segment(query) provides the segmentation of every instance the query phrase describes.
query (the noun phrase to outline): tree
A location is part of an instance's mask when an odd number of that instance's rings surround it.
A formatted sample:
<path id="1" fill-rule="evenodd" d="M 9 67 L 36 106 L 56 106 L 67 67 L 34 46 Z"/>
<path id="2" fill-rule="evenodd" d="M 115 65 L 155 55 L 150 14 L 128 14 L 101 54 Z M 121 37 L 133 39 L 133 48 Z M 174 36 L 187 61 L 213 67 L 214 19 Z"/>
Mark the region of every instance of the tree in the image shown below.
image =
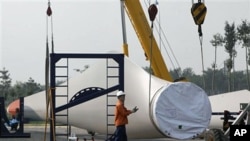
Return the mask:
<path id="1" fill-rule="evenodd" d="M 237 40 L 236 35 L 235 29 L 235 25 L 233 22 L 231 25 L 226 21 L 224 30 L 225 30 L 224 44 L 226 52 L 228 52 L 229 56 L 230 57 L 226 60 L 226 64 L 228 71 L 228 91 L 229 91 L 233 90 L 231 88 L 231 71 L 234 65 L 234 58 L 236 55 L 235 44 Z"/>
<path id="2" fill-rule="evenodd" d="M 39 92 L 43 90 L 40 84 L 37 83 L 30 77 L 28 81 L 28 83 L 27 81 L 24 85 L 26 90 L 26 96 L 31 95 L 35 93 Z"/>
<path id="3" fill-rule="evenodd" d="M 217 85 L 215 85 L 214 93 L 212 94 L 217 94 L 227 92 L 228 90 L 227 86 L 228 87 L 227 83 L 224 82 L 227 82 L 228 78 L 227 77 L 227 72 L 225 72 L 224 68 L 222 68 L 217 70 L 216 69 L 215 78 L 217 78 L 216 80 L 217 84 L 216 82 Z"/>
<path id="4" fill-rule="evenodd" d="M 14 84 L 11 88 L 10 92 L 12 99 L 10 100 L 13 100 L 18 99 L 18 98 L 26 95 L 25 91 L 24 90 L 24 84 L 21 82 L 17 81 L 16 84 Z"/>
<path id="5" fill-rule="evenodd" d="M 221 34 L 217 33 L 218 34 L 213 35 L 213 39 L 209 42 L 213 45 L 212 46 L 216 47 L 215 48 L 215 54 L 214 63 L 212 65 L 213 70 L 212 85 L 212 92 L 214 92 L 214 87 L 215 83 L 214 85 L 215 80 L 214 82 L 215 75 L 215 71 L 217 66 L 216 63 L 217 59 L 216 61 L 217 55 L 217 48 L 218 46 L 222 46 L 223 42 L 223 38 Z"/>
<path id="6" fill-rule="evenodd" d="M 2 95 L 5 99 L 6 100 L 8 96 L 8 92 L 11 86 L 11 81 L 10 74 L 8 73 L 9 71 L 4 68 L 2 69 L 4 70 L 0 70 L 1 75 L 0 78 L 1 79 L 0 82 L 0 91 Z"/>
<path id="7" fill-rule="evenodd" d="M 242 45 L 242 47 L 245 47 L 245 51 L 246 65 L 246 78 L 247 82 L 248 90 L 250 90 L 249 78 L 248 65 L 250 65 L 250 58 L 249 53 L 250 53 L 249 49 L 250 45 L 250 23 L 245 20 L 243 20 L 241 24 L 237 28 L 237 37 L 240 42 Z"/>
<path id="8" fill-rule="evenodd" d="M 182 75 L 182 71 L 181 68 L 177 68 L 173 69 L 172 71 L 172 68 L 169 72 L 171 76 L 174 81 L 179 80 Z"/>
<path id="9" fill-rule="evenodd" d="M 8 103 L 8 101 L 12 101 L 21 97 L 24 97 L 29 95 L 34 94 L 41 91 L 45 89 L 45 86 L 41 86 L 41 85 L 37 83 L 30 77 L 27 82 L 24 82 L 16 81 L 16 84 L 15 84 L 10 88 L 8 92 L 10 97 L 8 99 L 6 103 Z"/>

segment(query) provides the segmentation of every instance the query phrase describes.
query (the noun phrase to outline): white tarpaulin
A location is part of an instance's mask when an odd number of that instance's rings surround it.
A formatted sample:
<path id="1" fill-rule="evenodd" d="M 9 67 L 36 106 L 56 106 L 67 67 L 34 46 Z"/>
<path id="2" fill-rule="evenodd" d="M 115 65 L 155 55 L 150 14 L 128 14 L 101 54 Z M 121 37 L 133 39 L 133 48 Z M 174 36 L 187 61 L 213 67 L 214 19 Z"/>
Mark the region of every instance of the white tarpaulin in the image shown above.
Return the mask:
<path id="1" fill-rule="evenodd" d="M 177 82 L 163 87 L 156 95 L 154 99 L 152 110 L 153 114 L 153 119 L 156 125 L 161 132 L 167 136 L 180 139 L 189 139 L 195 137 L 203 132 L 210 123 L 211 115 L 212 112 L 210 102 L 208 98 L 206 93 L 200 88 L 192 83 L 188 82 Z"/>

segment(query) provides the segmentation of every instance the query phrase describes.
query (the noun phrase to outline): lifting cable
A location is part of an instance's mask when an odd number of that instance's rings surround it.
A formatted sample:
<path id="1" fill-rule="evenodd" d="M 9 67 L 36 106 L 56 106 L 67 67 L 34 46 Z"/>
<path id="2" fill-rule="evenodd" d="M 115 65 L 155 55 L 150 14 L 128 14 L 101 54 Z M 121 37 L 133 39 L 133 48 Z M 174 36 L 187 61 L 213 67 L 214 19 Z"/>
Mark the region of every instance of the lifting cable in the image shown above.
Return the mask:
<path id="1" fill-rule="evenodd" d="M 50 0 L 48 0 L 48 7 L 46 13 L 47 14 L 46 17 L 46 51 L 45 68 L 45 77 L 46 101 L 46 113 L 45 128 L 44 137 L 44 141 L 46 140 L 47 126 L 47 124 L 49 116 L 48 117 L 49 112 L 48 111 L 50 106 L 50 113 L 52 113 L 50 120 L 52 120 L 52 124 L 55 124 L 54 123 L 54 114 L 53 107 L 51 90 L 49 86 L 49 34 L 48 36 L 49 28 L 49 19 L 51 19 L 51 38 L 52 52 L 54 52 L 53 32 L 52 12 L 52 10 L 50 6 Z M 55 132 L 53 131 L 53 137 L 54 141 L 55 141 Z M 55 130 L 53 125 L 52 131 L 53 130 Z"/>
<path id="2" fill-rule="evenodd" d="M 199 40 L 200 42 L 201 52 L 202 66 L 203 82 L 203 86 L 205 90 L 205 88 L 204 67 L 203 50 L 203 35 L 201 26 L 203 23 L 206 15 L 207 9 L 204 3 L 204 0 L 203 1 L 202 3 L 201 0 L 198 0 L 198 3 L 194 3 L 194 1 L 192 0 L 192 4 L 191 13 L 193 17 L 195 24 L 198 25 Z"/>
<path id="3" fill-rule="evenodd" d="M 172 65 L 174 69 L 174 71 L 177 75 L 179 78 L 181 75 L 177 70 L 177 68 L 180 68 L 181 69 L 180 65 L 177 59 L 169 42 L 167 38 L 165 33 L 161 31 L 163 30 L 162 29 L 161 25 L 160 16 L 159 17 L 156 21 L 158 23 L 158 27 L 154 27 L 159 35 L 159 46 L 162 53 L 162 48 L 161 50 L 162 46 L 165 51 L 167 56 L 168 56 L 169 60 Z M 148 0 L 148 3 L 144 1 L 144 5 L 145 3 L 146 7 L 150 5 L 150 1 Z M 159 10 L 159 2 L 156 0 L 155 3 L 158 7 Z M 167 43 L 168 48 L 170 51 L 170 52 L 169 54 L 169 52 L 166 47 L 166 45 Z M 172 54 L 174 56 L 172 57 L 170 56 L 170 53 Z M 163 39 L 161 35 L 161 33 L 163 35 Z M 160 11 L 157 12 L 160 14 Z M 163 40 L 164 38 L 165 42 Z M 166 44 L 165 43 L 166 41 Z"/>
<path id="4" fill-rule="evenodd" d="M 46 23 L 46 27 L 47 33 L 46 31 L 47 39 L 47 44 L 48 42 L 48 38 L 49 34 L 48 36 L 49 32 L 48 34 L 49 30 L 49 18 L 50 20 L 50 25 L 51 31 L 50 29 L 51 33 L 51 39 L 52 53 L 54 53 L 54 47 L 53 32 L 53 21 L 52 14 L 52 10 L 50 4 L 51 6 L 50 0 L 48 0 L 48 7 L 46 12 L 47 16 L 46 21 L 47 25 Z"/>
<path id="5" fill-rule="evenodd" d="M 54 111 L 52 105 L 53 104 L 52 99 L 52 95 L 51 90 L 47 90 L 48 92 L 46 106 L 46 119 L 45 123 L 46 121 L 45 126 L 44 141 L 46 141 L 47 126 L 48 123 L 47 123 L 49 116 L 48 117 L 49 112 L 48 111 L 50 107 L 50 111 L 52 114 L 50 120 L 52 120 L 53 128 L 54 132 L 53 130 L 53 141 L 55 141 L 55 136 L 54 121 L 54 117 L 53 119 L 54 115 Z"/>
<path id="6" fill-rule="evenodd" d="M 151 72 L 152 68 L 151 70 L 152 66 L 152 56 L 153 54 L 152 49 L 152 45 L 153 41 L 152 43 L 153 37 L 153 23 L 155 19 L 156 15 L 158 11 L 157 6 L 155 4 L 151 4 L 148 9 L 148 11 L 151 23 L 151 28 L 150 43 L 150 57 L 149 55 L 150 59 L 150 64 L 149 71 L 150 75 L 149 80 L 149 102 L 150 104 L 151 92 L 151 84 L 152 70 Z"/>

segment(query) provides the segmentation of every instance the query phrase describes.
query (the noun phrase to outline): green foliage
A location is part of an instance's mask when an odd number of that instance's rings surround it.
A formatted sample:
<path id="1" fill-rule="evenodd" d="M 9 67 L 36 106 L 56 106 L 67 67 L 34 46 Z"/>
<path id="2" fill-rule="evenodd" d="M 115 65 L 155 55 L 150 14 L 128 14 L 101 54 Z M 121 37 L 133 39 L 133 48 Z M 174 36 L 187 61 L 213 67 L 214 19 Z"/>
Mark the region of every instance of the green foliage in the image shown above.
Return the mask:
<path id="1" fill-rule="evenodd" d="M 5 98 L 6 102 L 4 103 L 7 104 L 12 101 L 19 98 L 20 97 L 24 97 L 38 92 L 44 90 L 44 86 L 42 86 L 34 81 L 32 78 L 29 78 L 27 82 L 15 82 L 17 83 L 12 86 L 11 84 L 11 80 L 10 75 L 7 69 L 6 71 L 4 67 L 3 70 L 0 71 L 0 96 Z"/>
<path id="2" fill-rule="evenodd" d="M 212 68 L 208 68 L 204 73 L 206 86 L 205 91 L 206 91 L 208 95 L 212 95 L 217 94 L 224 93 L 228 92 L 227 77 L 228 79 L 227 73 L 224 68 L 215 71 L 215 78 L 214 84 L 215 83 L 213 92 L 212 90 L 212 79 L 213 71 L 214 71 Z M 183 74 L 180 76 L 187 78 L 188 81 L 194 83 L 200 87 L 203 88 L 203 84 L 202 79 L 203 77 L 204 76 L 195 74 L 192 68 L 187 68 L 182 71 L 179 68 L 178 70 L 180 74 Z M 244 71 L 237 71 L 234 73 L 235 81 L 235 90 L 238 90 L 247 89 L 245 73 Z M 174 74 L 176 74 L 175 70 L 170 70 L 170 74 L 173 76 L 177 76 Z M 179 77 L 174 77 L 174 79 L 177 79 Z"/>
<path id="3" fill-rule="evenodd" d="M 222 36 L 218 33 L 213 36 L 213 40 L 209 41 L 215 48 L 215 60 L 213 64 L 212 63 L 213 73 L 214 73 L 212 78 L 215 79 L 216 67 L 216 49 L 218 44 L 219 46 L 224 45 L 225 49 L 225 51 L 229 54 L 229 58 L 225 60 L 225 64 L 227 69 L 228 76 L 227 74 L 228 90 L 229 91 L 231 91 L 235 89 L 236 78 L 235 75 L 236 72 L 232 72 L 234 73 L 232 75 L 231 72 L 232 68 L 234 70 L 234 61 L 237 56 L 237 52 L 235 48 L 235 45 L 238 40 L 239 44 L 246 48 L 246 74 L 245 79 L 247 83 L 247 89 L 250 89 L 249 81 L 248 66 L 250 63 L 250 55 L 249 51 L 250 43 L 250 23 L 246 21 L 248 20 L 243 20 L 241 24 L 237 26 L 237 30 L 235 30 L 235 23 L 229 24 L 226 20 L 224 29 L 225 33 L 224 32 L 224 37 Z M 212 80 L 212 86 L 214 85 L 215 81 L 216 80 Z M 213 87 L 212 87 L 212 91 L 214 91 Z"/>
<path id="4" fill-rule="evenodd" d="M 225 42 L 225 48 L 228 53 L 231 53 L 233 51 L 233 47 L 234 47 L 237 40 L 235 30 L 235 25 L 233 22 L 231 25 L 227 22 L 224 24 L 226 24 L 224 29 L 225 31 L 224 44 Z"/>
<path id="5" fill-rule="evenodd" d="M 243 20 L 241 24 L 237 28 L 237 38 L 239 42 L 242 46 L 243 47 L 245 47 L 246 63 L 246 76 L 248 88 L 249 90 L 250 88 L 249 76 L 248 69 L 248 65 L 250 65 L 250 53 L 249 49 L 250 45 L 250 23 L 246 21 L 248 20 Z"/>
<path id="6" fill-rule="evenodd" d="M 213 35 L 213 39 L 209 42 L 213 45 L 211 46 L 217 47 L 218 46 L 222 46 L 223 44 L 223 37 L 220 33 L 216 33 L 218 34 Z"/>
<path id="7" fill-rule="evenodd" d="M 250 23 L 248 22 L 246 21 L 248 20 L 243 20 L 241 24 L 241 26 L 240 24 L 237 28 L 237 37 L 240 42 L 242 45 L 242 47 L 250 47 Z"/>
<path id="8" fill-rule="evenodd" d="M 8 93 L 10 89 L 11 85 L 10 73 L 9 75 L 8 71 L 8 69 L 7 71 L 4 67 L 3 70 L 0 70 L 1 75 L 0 78 L 0 96 L 4 97 L 5 99 L 5 101 L 8 97 Z"/>

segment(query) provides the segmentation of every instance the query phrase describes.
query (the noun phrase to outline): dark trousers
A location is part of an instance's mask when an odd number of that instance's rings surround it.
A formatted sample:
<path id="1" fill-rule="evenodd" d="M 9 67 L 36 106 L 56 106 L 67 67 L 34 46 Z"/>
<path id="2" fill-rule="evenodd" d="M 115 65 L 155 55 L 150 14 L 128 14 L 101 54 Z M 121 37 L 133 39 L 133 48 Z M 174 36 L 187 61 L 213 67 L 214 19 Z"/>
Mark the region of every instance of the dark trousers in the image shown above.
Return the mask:
<path id="1" fill-rule="evenodd" d="M 14 131 L 12 130 L 16 131 L 17 129 L 18 123 L 13 123 L 11 126 L 11 131 Z"/>
<path id="2" fill-rule="evenodd" d="M 126 129 L 125 125 L 120 125 L 122 126 L 118 126 L 116 127 L 115 136 L 115 140 L 113 141 L 127 141 L 127 138 Z"/>

